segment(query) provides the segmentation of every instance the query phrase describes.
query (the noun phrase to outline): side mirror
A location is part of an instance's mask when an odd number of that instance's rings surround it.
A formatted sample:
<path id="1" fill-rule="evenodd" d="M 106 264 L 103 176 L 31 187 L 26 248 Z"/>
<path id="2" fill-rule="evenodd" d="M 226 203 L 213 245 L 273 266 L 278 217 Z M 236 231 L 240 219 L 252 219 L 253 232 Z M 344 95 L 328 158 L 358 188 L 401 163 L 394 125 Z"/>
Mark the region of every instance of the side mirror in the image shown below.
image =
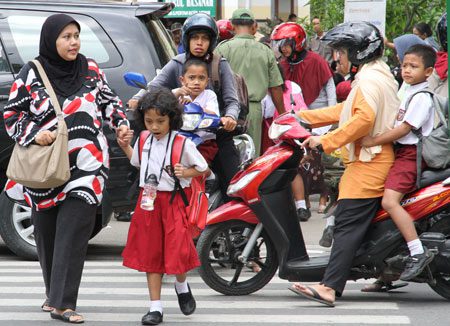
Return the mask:
<path id="1" fill-rule="evenodd" d="M 132 72 L 126 72 L 123 77 L 127 85 L 134 87 L 143 89 L 147 90 L 147 81 L 144 75 L 140 73 Z"/>

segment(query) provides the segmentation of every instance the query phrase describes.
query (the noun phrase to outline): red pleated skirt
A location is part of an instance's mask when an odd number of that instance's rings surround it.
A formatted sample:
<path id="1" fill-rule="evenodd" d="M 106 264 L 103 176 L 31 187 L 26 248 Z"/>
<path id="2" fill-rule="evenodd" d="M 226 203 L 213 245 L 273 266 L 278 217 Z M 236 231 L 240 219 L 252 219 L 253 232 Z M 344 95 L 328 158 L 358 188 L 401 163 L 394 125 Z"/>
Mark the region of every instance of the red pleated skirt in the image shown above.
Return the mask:
<path id="1" fill-rule="evenodd" d="M 166 192 L 158 191 L 153 211 L 145 211 L 140 208 L 140 201 L 142 194 L 142 188 L 139 197 L 131 222 L 126 245 L 122 254 L 124 266 L 144 272 L 152 273 L 171 274 L 182 274 L 201 265 L 188 227 L 186 210 L 182 198 L 178 192 L 171 205 L 170 202 L 171 192 Z M 190 188 L 185 188 L 186 195 L 190 198 Z"/>

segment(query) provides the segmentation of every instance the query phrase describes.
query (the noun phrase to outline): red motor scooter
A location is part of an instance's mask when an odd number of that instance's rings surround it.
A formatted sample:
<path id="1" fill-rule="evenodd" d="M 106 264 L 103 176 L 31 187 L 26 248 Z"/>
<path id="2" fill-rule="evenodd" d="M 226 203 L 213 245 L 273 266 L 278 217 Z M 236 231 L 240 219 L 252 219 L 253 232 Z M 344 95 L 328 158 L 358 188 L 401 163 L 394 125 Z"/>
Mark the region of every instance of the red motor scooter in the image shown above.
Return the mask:
<path id="1" fill-rule="evenodd" d="M 232 180 L 228 189 L 228 195 L 236 199 L 221 206 L 208 215 L 207 226 L 196 243 L 201 263 L 199 274 L 208 286 L 224 295 L 246 295 L 265 287 L 279 268 L 278 276 L 289 281 L 317 282 L 321 280 L 329 259 L 329 255 L 308 256 L 300 225 L 297 219 L 295 206 L 291 189 L 291 182 L 296 175 L 300 160 L 306 152 L 299 144 L 311 134 L 300 125 L 300 120 L 293 114 L 287 113 L 276 118 L 269 130 L 270 138 L 278 140 L 278 144 L 271 147 L 259 158 L 246 162 Z M 440 171 L 424 171 L 421 182 L 422 188 L 407 195 L 402 202 L 403 207 L 412 215 L 422 243 L 435 253 L 435 258 L 424 271 L 413 282 L 428 283 L 432 289 L 445 298 L 450 299 L 450 169 Z M 373 220 L 364 240 L 355 257 L 349 280 L 373 278 L 397 279 L 403 270 L 409 251 L 398 229 L 385 211 L 380 210 Z M 247 270 L 246 265 L 252 267 L 253 271 Z"/>

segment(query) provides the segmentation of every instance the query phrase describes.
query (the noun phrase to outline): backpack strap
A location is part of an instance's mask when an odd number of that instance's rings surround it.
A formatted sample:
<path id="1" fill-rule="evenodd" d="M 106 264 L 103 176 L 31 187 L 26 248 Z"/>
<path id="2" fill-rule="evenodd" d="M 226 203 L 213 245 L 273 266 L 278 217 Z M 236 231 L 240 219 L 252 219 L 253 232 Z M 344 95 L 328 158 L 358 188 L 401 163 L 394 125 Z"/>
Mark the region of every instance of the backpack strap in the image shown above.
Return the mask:
<path id="1" fill-rule="evenodd" d="M 140 132 L 138 147 L 139 159 L 139 163 L 141 163 L 142 159 L 142 157 L 143 147 L 146 141 L 150 135 L 150 131 L 148 130 L 144 130 Z"/>
<path id="2" fill-rule="evenodd" d="M 186 141 L 186 137 L 176 133 L 172 144 L 171 153 L 171 160 L 170 160 L 172 167 L 181 162 L 181 159 Z M 179 192 L 184 202 L 185 206 L 189 206 L 189 202 L 186 194 L 181 186 L 180 179 L 174 175 L 173 176 L 175 185 L 174 186 L 169 203 L 171 204 L 177 192 Z"/>
<path id="3" fill-rule="evenodd" d="M 141 163 L 142 159 L 143 146 L 150 135 L 150 132 L 147 130 L 142 130 L 139 137 L 138 148 L 138 155 L 139 163 Z M 135 170 L 136 172 L 134 180 L 131 186 L 130 187 L 128 192 L 126 196 L 126 199 L 131 200 L 136 192 L 138 188 L 139 184 L 140 174 L 138 170 Z"/>
<path id="4" fill-rule="evenodd" d="M 416 164 L 417 177 L 416 178 L 416 186 L 418 190 L 421 186 L 420 180 L 422 172 L 422 159 L 423 143 L 423 139 L 422 128 L 417 129 L 411 129 L 414 135 L 418 138 L 418 142 L 416 146 L 417 147 Z M 436 104 L 436 100 L 434 92 L 429 88 L 427 87 L 414 93 L 408 98 L 405 104 L 405 112 L 407 111 L 411 101 L 416 94 L 422 93 L 426 93 L 430 94 L 431 98 L 432 98 L 433 106 L 435 110 L 435 114 L 437 114 L 442 123 L 446 124 L 445 120 L 442 116 L 442 112 L 440 112 L 440 108 Z"/>
<path id="5" fill-rule="evenodd" d="M 220 62 L 222 58 L 222 56 L 218 54 L 213 54 L 213 58 L 211 62 L 211 79 L 214 91 L 217 94 L 219 94 L 221 89 L 220 72 Z"/>

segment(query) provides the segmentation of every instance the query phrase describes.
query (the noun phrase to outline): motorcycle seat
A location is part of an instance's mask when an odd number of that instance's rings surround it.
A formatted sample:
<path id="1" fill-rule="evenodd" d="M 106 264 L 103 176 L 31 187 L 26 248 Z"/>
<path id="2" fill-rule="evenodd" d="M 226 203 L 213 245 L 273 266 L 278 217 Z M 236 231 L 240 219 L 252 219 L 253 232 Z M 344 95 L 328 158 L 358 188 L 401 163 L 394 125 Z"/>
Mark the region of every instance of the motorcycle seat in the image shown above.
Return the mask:
<path id="1" fill-rule="evenodd" d="M 421 188 L 427 187 L 428 186 L 434 183 L 445 180 L 446 178 L 450 177 L 450 166 L 449 168 L 442 170 L 436 170 L 428 169 L 423 171 L 420 180 L 420 184 Z"/>

